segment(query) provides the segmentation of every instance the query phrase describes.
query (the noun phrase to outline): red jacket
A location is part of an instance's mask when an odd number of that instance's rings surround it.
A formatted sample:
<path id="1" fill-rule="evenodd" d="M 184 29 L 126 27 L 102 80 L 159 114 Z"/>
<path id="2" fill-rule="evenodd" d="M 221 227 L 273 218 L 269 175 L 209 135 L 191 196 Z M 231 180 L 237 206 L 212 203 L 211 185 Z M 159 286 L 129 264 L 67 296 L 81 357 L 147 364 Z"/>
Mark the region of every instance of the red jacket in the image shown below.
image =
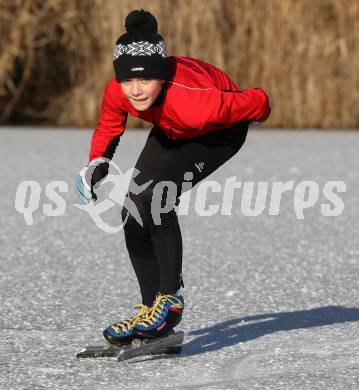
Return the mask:
<path id="1" fill-rule="evenodd" d="M 250 88 L 240 91 L 224 72 L 212 65 L 200 60 L 186 57 L 175 56 L 168 58 L 171 75 L 162 92 L 162 101 L 158 104 L 154 103 L 150 108 L 144 111 L 137 111 L 123 94 L 120 84 L 113 77 L 108 83 L 105 89 L 98 123 L 92 137 L 89 161 L 102 156 L 108 156 L 108 151 L 116 148 L 119 138 L 124 132 L 128 113 L 151 123 L 160 128 L 171 139 L 187 139 L 223 128 L 229 127 L 239 121 L 265 121 L 270 113 L 268 98 L 262 88 Z"/>

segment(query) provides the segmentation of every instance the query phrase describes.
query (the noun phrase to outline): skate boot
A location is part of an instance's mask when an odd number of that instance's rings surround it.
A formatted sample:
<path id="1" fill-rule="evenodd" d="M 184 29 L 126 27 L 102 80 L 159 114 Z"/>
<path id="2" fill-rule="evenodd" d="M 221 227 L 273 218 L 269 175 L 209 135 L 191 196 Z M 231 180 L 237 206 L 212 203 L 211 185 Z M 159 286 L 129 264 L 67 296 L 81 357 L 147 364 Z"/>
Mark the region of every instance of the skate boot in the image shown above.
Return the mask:
<path id="1" fill-rule="evenodd" d="M 162 294 L 158 294 L 153 305 L 142 319 L 135 324 L 133 331 L 134 336 L 140 338 L 154 338 L 168 335 L 181 320 L 184 307 L 184 298 L 178 294 L 170 294 L 166 295 Z"/>
<path id="2" fill-rule="evenodd" d="M 133 326 L 147 314 L 150 309 L 149 307 L 143 304 L 134 305 L 137 310 L 138 308 L 138 313 L 132 317 L 127 320 L 123 320 L 112 325 L 107 328 L 102 332 L 105 338 L 109 343 L 117 345 L 123 345 L 131 343 L 134 338 L 133 331 Z"/>

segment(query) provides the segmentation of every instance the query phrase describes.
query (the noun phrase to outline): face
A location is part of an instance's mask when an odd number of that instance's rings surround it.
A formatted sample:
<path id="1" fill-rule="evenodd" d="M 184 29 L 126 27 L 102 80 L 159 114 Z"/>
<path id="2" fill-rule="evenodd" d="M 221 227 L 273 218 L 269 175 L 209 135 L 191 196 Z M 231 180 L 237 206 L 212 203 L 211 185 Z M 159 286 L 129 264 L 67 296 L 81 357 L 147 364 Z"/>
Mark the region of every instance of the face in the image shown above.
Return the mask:
<path id="1" fill-rule="evenodd" d="M 161 91 L 165 80 L 153 79 L 131 78 L 120 82 L 121 87 L 123 92 L 134 108 L 139 111 L 143 111 L 147 109 L 154 103 Z"/>

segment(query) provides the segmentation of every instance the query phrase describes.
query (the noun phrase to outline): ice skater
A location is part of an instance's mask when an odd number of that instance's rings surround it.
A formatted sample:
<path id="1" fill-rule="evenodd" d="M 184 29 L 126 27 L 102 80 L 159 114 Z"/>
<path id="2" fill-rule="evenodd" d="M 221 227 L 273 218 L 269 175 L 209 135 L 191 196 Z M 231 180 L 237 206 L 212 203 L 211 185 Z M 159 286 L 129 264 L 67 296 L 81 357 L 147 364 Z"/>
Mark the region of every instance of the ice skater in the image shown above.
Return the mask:
<path id="1" fill-rule="evenodd" d="M 98 123 L 92 137 L 88 164 L 80 172 L 77 178 L 77 194 L 84 204 L 97 200 L 95 190 L 108 173 L 109 164 L 125 128 L 128 113 L 151 123 L 153 127 L 135 166 L 139 173 L 131 180 L 141 191 L 127 193 L 128 205 L 135 205 L 142 223 L 126 210 L 126 200 L 122 212 L 122 219 L 127 218 L 124 233 L 129 256 L 139 283 L 143 303 L 136 305 L 137 314 L 111 325 L 104 330 L 104 337 L 112 344 L 123 344 L 131 342 L 135 338 L 151 338 L 168 335 L 181 320 L 184 307 L 182 269 L 182 239 L 176 211 L 184 180 L 190 180 L 193 187 L 236 154 L 245 142 L 249 123 L 266 121 L 270 113 L 270 108 L 267 95 L 261 88 L 249 88 L 241 91 L 224 72 L 212 65 L 197 59 L 178 56 L 168 56 L 164 39 L 158 33 L 157 21 L 151 13 L 143 10 L 136 10 L 129 13 L 125 20 L 126 32 L 117 39 L 113 54 L 114 76 L 108 83 L 104 92 Z M 174 183 L 177 187 L 175 195 L 169 188 L 162 193 L 160 201 L 154 191 L 155 185 L 164 181 Z M 164 208 L 168 211 L 160 214 L 160 223 L 153 217 Z"/>

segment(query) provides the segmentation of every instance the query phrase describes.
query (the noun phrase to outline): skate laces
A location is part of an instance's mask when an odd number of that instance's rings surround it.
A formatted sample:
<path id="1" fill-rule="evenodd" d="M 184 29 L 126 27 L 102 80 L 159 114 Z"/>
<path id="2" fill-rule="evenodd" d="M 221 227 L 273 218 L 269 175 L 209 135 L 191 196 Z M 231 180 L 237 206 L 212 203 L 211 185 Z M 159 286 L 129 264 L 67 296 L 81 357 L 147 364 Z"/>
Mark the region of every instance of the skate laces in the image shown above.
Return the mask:
<path id="1" fill-rule="evenodd" d="M 123 320 L 111 326 L 111 327 L 117 334 L 121 329 L 123 333 L 125 333 L 129 330 L 131 330 L 136 323 L 144 316 L 145 316 L 150 309 L 149 307 L 143 304 L 136 304 L 134 307 L 140 311 L 134 316 L 127 320 Z"/>
<path id="2" fill-rule="evenodd" d="M 137 321 L 137 325 L 145 326 L 152 325 L 160 318 L 162 310 L 164 309 L 165 302 L 169 302 L 175 306 L 179 306 L 182 307 L 182 303 L 179 299 L 172 295 L 168 295 L 160 294 L 156 297 L 156 299 L 153 305 L 147 312 L 145 316 L 138 322 Z"/>

